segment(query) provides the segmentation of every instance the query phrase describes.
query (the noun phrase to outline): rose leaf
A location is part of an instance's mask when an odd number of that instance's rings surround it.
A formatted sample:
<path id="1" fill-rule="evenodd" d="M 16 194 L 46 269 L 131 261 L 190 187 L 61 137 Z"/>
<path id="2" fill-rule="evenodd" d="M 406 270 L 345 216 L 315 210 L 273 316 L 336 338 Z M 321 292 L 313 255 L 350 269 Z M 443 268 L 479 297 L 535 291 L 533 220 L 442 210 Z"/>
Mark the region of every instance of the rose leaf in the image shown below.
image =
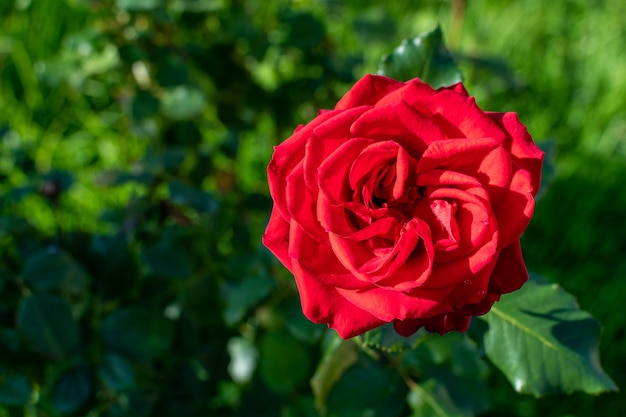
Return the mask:
<path id="1" fill-rule="evenodd" d="M 452 56 L 444 44 L 441 30 L 438 26 L 432 31 L 411 39 L 406 39 L 391 53 L 382 58 L 378 73 L 402 81 L 406 81 L 414 78 L 418 78 L 436 88 L 456 84 L 462 80 L 461 74 L 454 61 Z"/>
<path id="2" fill-rule="evenodd" d="M 483 337 L 484 348 L 487 356 L 506 376 L 518 392 L 542 396 L 550 393 L 582 391 L 591 394 L 617 390 L 615 383 L 603 370 L 599 361 L 598 347 L 601 328 L 599 322 L 588 313 L 579 309 L 574 297 L 555 284 L 539 282 L 535 279 L 529 282 L 520 290 L 506 296 L 492 307 L 491 312 L 481 318 L 488 323 L 489 328 Z"/>

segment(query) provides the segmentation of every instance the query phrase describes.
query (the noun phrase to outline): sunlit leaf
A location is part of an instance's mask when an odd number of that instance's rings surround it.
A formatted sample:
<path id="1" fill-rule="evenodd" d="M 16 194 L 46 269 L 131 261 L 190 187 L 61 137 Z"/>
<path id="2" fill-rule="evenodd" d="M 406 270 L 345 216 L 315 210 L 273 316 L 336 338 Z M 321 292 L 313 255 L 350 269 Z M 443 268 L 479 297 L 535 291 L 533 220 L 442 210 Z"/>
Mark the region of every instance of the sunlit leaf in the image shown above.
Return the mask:
<path id="1" fill-rule="evenodd" d="M 461 81 L 461 74 L 454 61 L 444 44 L 441 29 L 438 27 L 432 31 L 411 39 L 405 39 L 398 48 L 382 59 L 378 73 L 398 80 L 405 81 L 415 78 L 419 78 L 423 81 L 428 83 L 434 88 L 452 85 Z"/>
<path id="2" fill-rule="evenodd" d="M 489 324 L 489 329 L 484 336 L 484 345 L 488 357 L 507 377 L 515 389 L 519 392 L 541 396 L 549 393 L 583 391 L 593 394 L 617 390 L 616 386 L 600 365 L 598 350 L 600 331 L 600 324 L 585 311 L 580 310 L 573 296 L 563 290 L 556 284 L 529 281 L 521 290 L 504 296 L 483 319 Z"/>

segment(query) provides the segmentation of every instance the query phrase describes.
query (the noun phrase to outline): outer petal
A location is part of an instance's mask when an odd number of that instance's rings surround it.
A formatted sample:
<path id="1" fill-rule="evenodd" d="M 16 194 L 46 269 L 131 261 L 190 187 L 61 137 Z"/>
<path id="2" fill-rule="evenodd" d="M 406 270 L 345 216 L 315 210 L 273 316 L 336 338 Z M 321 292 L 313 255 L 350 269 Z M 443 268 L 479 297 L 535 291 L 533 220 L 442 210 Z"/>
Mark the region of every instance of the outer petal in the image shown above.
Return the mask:
<path id="1" fill-rule="evenodd" d="M 372 287 L 363 290 L 355 290 L 337 289 L 338 292 L 349 301 L 359 308 L 369 311 L 381 320 L 388 322 L 397 319 L 402 320 L 408 318 L 426 318 L 441 314 L 449 313 L 454 309 L 445 301 L 452 288 L 431 289 L 433 290 L 418 288 L 412 290 L 410 295 L 398 291 L 382 288 Z"/>
<path id="2" fill-rule="evenodd" d="M 541 181 L 541 172 L 544 155 L 543 151 L 535 145 L 525 126 L 519 120 L 517 114 L 513 113 L 487 113 L 487 115 L 503 129 L 509 135 L 504 143 L 506 149 L 509 150 L 514 161 L 529 172 L 531 179 L 532 191 L 532 195 L 535 196 L 539 189 Z"/>
<path id="3" fill-rule="evenodd" d="M 493 206 L 494 213 L 498 221 L 498 225 L 500 233 L 500 249 L 508 246 L 521 235 L 529 223 L 534 210 L 534 206 L 533 189 L 531 183 L 531 179 L 527 170 L 519 169 L 514 174 L 510 182 L 508 191 L 500 201 Z"/>
<path id="4" fill-rule="evenodd" d="M 408 104 L 432 118 L 444 131 L 449 138 L 481 138 L 490 137 L 502 142 L 507 137 L 498 125 L 477 106 L 473 97 L 467 97 L 452 90 L 445 89 L 432 96 L 414 96 L 405 98 Z"/>
<path id="5" fill-rule="evenodd" d="M 292 272 L 291 259 L 288 254 L 289 242 L 289 224 L 282 216 L 275 203 L 272 210 L 269 221 L 262 239 L 263 243 L 281 262 L 290 272 Z"/>
<path id="6" fill-rule="evenodd" d="M 294 260 L 293 271 L 300 296 L 304 314 L 307 318 L 316 323 L 325 323 L 336 330 L 342 338 L 347 339 L 363 333 L 386 323 L 364 310 L 357 307 L 348 301 L 334 288 L 320 283 L 301 268 L 298 262 Z"/>
<path id="7" fill-rule="evenodd" d="M 528 273 L 522 255 L 521 246 L 518 239 L 510 245 L 501 251 L 501 252 L 491 278 L 489 286 L 489 290 L 502 294 L 509 293 L 518 290 L 528 279 Z"/>
<path id="8" fill-rule="evenodd" d="M 274 148 L 274 153 L 268 167 L 268 181 L 270 193 L 277 208 L 285 219 L 289 218 L 286 199 L 286 188 L 285 186 L 287 177 L 291 172 L 300 162 L 304 158 L 305 145 L 314 128 L 329 119 L 335 116 L 339 112 L 335 111 L 329 111 L 319 115 L 308 124 L 297 129 L 292 136 Z"/>
<path id="9" fill-rule="evenodd" d="M 365 105 L 373 105 L 379 100 L 391 92 L 404 86 L 404 83 L 390 78 L 378 75 L 366 74 L 342 97 L 335 107 L 338 110 L 343 110 L 354 107 Z"/>

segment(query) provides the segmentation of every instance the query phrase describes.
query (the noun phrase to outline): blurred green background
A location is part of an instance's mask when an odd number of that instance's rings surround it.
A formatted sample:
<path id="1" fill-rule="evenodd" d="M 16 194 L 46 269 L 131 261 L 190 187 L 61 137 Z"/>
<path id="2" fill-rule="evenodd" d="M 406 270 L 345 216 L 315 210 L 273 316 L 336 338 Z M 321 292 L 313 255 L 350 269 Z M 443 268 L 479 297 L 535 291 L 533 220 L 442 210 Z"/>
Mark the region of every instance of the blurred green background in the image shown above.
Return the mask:
<path id="1" fill-rule="evenodd" d="M 560 283 L 605 326 L 600 346 L 602 365 L 620 387 L 626 387 L 626 370 L 623 303 L 626 292 L 626 190 L 626 59 L 624 55 L 626 3 L 618 0 L 420 1 L 381 2 L 348 0 L 292 1 L 226 0 L 2 0 L 0 8 L 0 416 L 117 415 L 231 415 L 316 416 L 307 384 L 319 359 L 323 329 L 305 323 L 290 278 L 259 243 L 271 207 L 264 173 L 274 146 L 288 136 L 296 125 L 312 119 L 319 108 L 329 108 L 364 73 L 376 72 L 381 56 L 390 52 L 402 40 L 441 25 L 448 45 L 464 74 L 466 87 L 484 110 L 516 111 L 535 139 L 548 149 L 547 184 L 522 243 L 529 269 Z M 626 402 L 623 394 L 554 396 L 538 399 L 516 395 L 503 376 L 494 371 L 489 377 L 491 408 L 483 416 L 620 416 Z"/>

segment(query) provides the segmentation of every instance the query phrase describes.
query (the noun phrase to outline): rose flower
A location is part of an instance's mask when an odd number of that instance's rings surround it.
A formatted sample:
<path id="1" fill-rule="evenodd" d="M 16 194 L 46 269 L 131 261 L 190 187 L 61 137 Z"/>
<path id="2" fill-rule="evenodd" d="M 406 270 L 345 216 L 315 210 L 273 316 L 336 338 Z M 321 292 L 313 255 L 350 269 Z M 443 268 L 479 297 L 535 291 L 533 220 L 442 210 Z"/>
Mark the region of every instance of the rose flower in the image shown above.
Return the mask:
<path id="1" fill-rule="evenodd" d="M 431 332 L 466 331 L 472 316 L 486 314 L 502 294 L 517 290 L 529 279 L 518 239 L 530 220 L 540 182 L 543 154 L 514 113 L 483 112 L 461 84 L 435 90 L 418 78 L 404 83 L 382 76 L 366 75 L 338 102 L 334 110 L 323 111 L 308 124 L 298 127 L 292 136 L 276 147 L 268 169 L 268 182 L 274 206 L 262 241 L 295 277 L 304 313 L 312 322 L 327 324 L 346 339 L 391 322 L 398 333 L 407 337 L 422 327 Z"/>

